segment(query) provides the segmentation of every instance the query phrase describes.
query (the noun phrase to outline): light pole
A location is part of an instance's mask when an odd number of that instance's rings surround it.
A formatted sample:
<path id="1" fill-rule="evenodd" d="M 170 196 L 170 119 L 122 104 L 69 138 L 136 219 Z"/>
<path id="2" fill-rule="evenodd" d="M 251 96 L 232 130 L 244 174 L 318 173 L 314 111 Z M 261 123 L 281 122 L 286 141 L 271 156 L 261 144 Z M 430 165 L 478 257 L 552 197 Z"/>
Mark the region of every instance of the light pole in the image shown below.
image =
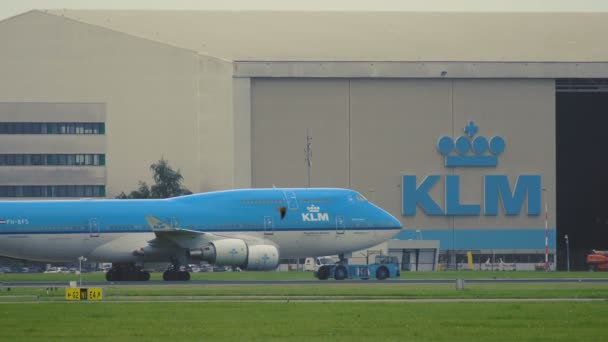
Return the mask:
<path id="1" fill-rule="evenodd" d="M 570 272 L 569 252 L 569 239 L 567 234 L 566 233 L 564 237 L 565 239 L 566 246 L 567 258 L 567 271 Z"/>
<path id="2" fill-rule="evenodd" d="M 548 250 L 548 208 L 547 197 L 546 192 L 547 194 L 547 190 L 546 188 L 542 188 L 545 205 L 545 271 L 549 271 Z"/>
<path id="3" fill-rule="evenodd" d="M 79 262 L 79 287 L 82 287 L 82 262 L 86 262 L 87 258 L 83 256 L 81 256 L 78 258 Z"/>

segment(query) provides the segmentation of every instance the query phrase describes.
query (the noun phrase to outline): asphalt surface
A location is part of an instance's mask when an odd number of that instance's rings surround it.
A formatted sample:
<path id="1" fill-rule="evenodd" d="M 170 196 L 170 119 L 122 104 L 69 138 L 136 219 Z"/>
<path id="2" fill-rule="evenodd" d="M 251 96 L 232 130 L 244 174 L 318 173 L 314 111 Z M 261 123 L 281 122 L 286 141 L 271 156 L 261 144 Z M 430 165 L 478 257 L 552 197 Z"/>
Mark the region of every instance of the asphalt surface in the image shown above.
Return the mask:
<path id="1" fill-rule="evenodd" d="M 608 300 L 603 298 L 530 298 L 520 299 L 516 298 L 510 299 L 470 299 L 464 298 L 444 299 L 440 298 L 434 299 L 405 299 L 397 298 L 375 299 L 346 299 L 348 298 L 332 299 L 323 298 L 317 299 L 296 299 L 285 297 L 286 298 L 263 299 L 249 299 L 204 298 L 193 298 L 185 300 L 174 299 L 166 300 L 116 300 L 104 301 L 104 303 L 113 304 L 154 303 L 512 303 L 517 302 L 521 303 L 548 302 L 554 303 L 559 302 L 607 302 Z M 0 301 L 0 304 L 21 305 L 62 304 L 66 301 L 41 301 L 37 299 L 32 300 L 14 301 Z"/>
<path id="2" fill-rule="evenodd" d="M 226 281 L 203 280 L 189 281 L 174 281 L 122 282 L 83 282 L 82 286 L 106 286 L 110 285 L 115 286 L 168 286 L 217 285 L 294 285 L 317 284 L 401 284 L 405 285 L 410 284 L 454 284 L 456 279 L 396 279 L 383 281 L 375 280 L 344 280 L 340 281 L 332 280 L 274 280 Z M 553 278 L 551 279 L 465 279 L 465 283 L 470 284 L 494 284 L 505 283 L 516 284 L 573 283 L 604 283 L 608 284 L 608 279 L 590 279 L 592 278 L 568 279 Z M 0 287 L 63 287 L 69 285 L 67 282 L 1 282 Z"/>

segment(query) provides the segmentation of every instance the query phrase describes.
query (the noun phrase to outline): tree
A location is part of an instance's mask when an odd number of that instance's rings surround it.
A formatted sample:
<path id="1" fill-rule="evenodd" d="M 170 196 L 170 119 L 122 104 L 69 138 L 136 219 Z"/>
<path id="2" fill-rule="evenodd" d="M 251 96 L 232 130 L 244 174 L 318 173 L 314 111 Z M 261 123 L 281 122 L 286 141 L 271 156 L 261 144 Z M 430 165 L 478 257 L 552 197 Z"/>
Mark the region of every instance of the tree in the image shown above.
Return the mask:
<path id="1" fill-rule="evenodd" d="M 134 199 L 157 198 L 167 198 L 190 194 L 193 193 L 186 188 L 182 186 L 183 177 L 178 169 L 177 172 L 171 168 L 167 160 L 162 158 L 156 163 L 154 163 L 149 167 L 153 174 L 153 179 L 155 184 L 150 187 L 143 181 L 139 181 L 139 186 L 137 190 L 132 191 L 127 195 L 123 192 L 116 197 L 120 199 Z"/>

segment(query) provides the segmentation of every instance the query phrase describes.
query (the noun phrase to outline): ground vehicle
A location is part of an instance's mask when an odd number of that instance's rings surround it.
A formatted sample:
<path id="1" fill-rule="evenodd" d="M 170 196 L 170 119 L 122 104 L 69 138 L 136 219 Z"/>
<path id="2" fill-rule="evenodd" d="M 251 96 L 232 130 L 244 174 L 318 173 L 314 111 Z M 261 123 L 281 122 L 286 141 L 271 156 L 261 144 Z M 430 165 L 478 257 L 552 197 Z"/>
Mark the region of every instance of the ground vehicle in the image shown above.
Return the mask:
<path id="1" fill-rule="evenodd" d="M 69 273 L 69 271 L 67 267 L 49 267 L 48 269 L 43 272 L 45 273 Z"/>
<path id="2" fill-rule="evenodd" d="M 389 256 L 377 255 L 373 264 L 366 265 L 354 264 L 346 264 L 340 263 L 329 265 L 322 265 L 315 274 L 316 277 L 321 280 L 325 280 L 329 278 L 333 278 L 337 280 L 343 280 L 348 278 L 355 279 L 369 279 L 370 277 L 374 277 L 379 280 L 400 276 L 399 264 L 396 256 Z"/>
<path id="3" fill-rule="evenodd" d="M 596 250 L 592 250 L 592 253 L 587 255 L 587 262 L 591 271 L 608 271 L 608 251 Z"/>
<path id="4" fill-rule="evenodd" d="M 339 261 L 337 257 L 326 256 L 324 257 L 310 257 L 305 259 L 304 267 L 304 271 L 311 271 L 316 272 L 321 266 L 334 264 Z"/>
<path id="5" fill-rule="evenodd" d="M 201 269 L 199 265 L 193 264 L 189 264 L 188 266 L 188 270 L 191 272 L 201 272 Z"/>
<path id="6" fill-rule="evenodd" d="M 112 266 L 112 264 L 110 263 L 99 263 L 98 265 L 98 269 L 104 272 L 106 272 L 110 270 Z"/>

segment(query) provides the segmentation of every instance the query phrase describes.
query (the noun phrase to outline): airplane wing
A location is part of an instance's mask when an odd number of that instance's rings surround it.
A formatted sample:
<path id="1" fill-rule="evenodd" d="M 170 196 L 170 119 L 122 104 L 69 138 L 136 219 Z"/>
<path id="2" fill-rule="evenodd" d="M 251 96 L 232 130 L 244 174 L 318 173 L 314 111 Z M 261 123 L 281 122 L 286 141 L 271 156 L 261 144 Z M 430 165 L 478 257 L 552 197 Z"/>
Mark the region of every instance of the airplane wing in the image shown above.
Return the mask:
<path id="1" fill-rule="evenodd" d="M 191 236 L 206 235 L 210 233 L 208 233 L 185 229 L 180 228 L 171 226 L 168 224 L 153 216 L 145 216 L 146 221 L 153 231 L 157 236 L 165 234 L 170 234 L 180 236 Z"/>
<path id="2" fill-rule="evenodd" d="M 222 239 L 223 238 L 214 234 L 191 230 L 174 227 L 153 216 L 145 216 L 146 221 L 156 236 L 156 238 L 147 242 L 151 245 L 161 245 L 170 242 L 184 248 L 195 248 L 214 240 Z"/>
<path id="3" fill-rule="evenodd" d="M 250 245 L 264 244 L 264 241 L 256 237 L 247 235 L 225 236 L 217 234 L 174 227 L 153 216 L 145 216 L 145 218 L 152 230 L 156 235 L 155 239 L 148 241 L 149 245 L 161 245 L 171 243 L 183 248 L 198 248 L 213 241 L 230 238 L 237 238 L 245 241 Z"/>

